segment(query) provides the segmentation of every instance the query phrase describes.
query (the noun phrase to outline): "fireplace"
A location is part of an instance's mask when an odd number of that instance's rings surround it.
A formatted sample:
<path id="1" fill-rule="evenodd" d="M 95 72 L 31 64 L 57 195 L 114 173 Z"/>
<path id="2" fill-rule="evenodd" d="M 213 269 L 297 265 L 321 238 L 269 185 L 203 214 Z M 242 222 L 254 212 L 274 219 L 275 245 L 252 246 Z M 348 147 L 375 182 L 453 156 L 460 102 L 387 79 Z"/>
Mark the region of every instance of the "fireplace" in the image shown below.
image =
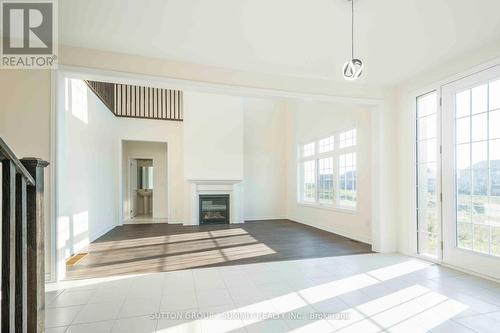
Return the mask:
<path id="1" fill-rule="evenodd" d="M 215 195 L 199 195 L 199 220 L 200 225 L 205 224 L 228 224 L 230 220 L 229 203 L 230 198 L 229 195 L 213 194 Z"/>

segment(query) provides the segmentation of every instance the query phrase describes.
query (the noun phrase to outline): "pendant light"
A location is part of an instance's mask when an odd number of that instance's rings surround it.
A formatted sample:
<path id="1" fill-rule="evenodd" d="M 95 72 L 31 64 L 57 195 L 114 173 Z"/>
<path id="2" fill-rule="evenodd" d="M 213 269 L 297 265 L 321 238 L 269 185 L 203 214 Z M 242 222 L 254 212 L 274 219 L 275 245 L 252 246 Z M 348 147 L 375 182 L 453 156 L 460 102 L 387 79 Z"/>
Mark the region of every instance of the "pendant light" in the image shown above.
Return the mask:
<path id="1" fill-rule="evenodd" d="M 351 2 L 351 59 L 345 62 L 343 68 L 343 75 L 346 80 L 352 81 L 357 79 L 361 76 L 363 69 L 363 63 L 360 59 L 354 58 L 354 0 L 347 0 Z"/>

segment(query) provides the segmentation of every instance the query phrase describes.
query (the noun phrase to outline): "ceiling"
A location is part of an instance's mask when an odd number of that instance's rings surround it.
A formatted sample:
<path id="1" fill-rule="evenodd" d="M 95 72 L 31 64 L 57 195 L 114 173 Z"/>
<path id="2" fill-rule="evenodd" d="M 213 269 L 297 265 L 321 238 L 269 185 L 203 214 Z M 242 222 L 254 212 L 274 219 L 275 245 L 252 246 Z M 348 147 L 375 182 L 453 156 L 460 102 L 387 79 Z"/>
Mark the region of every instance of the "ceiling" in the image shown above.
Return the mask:
<path id="1" fill-rule="evenodd" d="M 221 67 L 255 72 L 342 81 L 341 67 L 350 54 L 350 3 L 345 0 L 106 0 L 73 0 L 59 2 L 59 31 L 61 44 Z M 355 55 L 365 61 L 365 72 L 360 82 L 372 84 L 395 84 L 431 67 L 490 43 L 500 43 L 500 0 L 355 0 Z"/>

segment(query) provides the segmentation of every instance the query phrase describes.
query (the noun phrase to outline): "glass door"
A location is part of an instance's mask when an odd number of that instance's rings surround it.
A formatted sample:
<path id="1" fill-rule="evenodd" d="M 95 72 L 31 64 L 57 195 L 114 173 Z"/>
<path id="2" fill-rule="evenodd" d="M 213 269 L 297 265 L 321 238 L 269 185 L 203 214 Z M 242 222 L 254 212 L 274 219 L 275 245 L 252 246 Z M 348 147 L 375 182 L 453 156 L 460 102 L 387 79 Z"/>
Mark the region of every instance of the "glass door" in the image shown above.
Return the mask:
<path id="1" fill-rule="evenodd" d="M 436 260 L 441 260 L 441 208 L 439 195 L 440 191 L 440 160 L 439 147 L 440 143 L 439 136 L 439 120 L 438 95 L 436 91 L 433 91 L 417 97 L 416 102 L 416 202 L 417 234 L 416 241 L 418 254 Z"/>
<path id="2" fill-rule="evenodd" d="M 443 262 L 497 278 L 500 278 L 500 65 L 446 85 L 442 87 L 443 108 L 443 149 L 442 170 L 443 180 L 443 239 L 444 243 Z"/>

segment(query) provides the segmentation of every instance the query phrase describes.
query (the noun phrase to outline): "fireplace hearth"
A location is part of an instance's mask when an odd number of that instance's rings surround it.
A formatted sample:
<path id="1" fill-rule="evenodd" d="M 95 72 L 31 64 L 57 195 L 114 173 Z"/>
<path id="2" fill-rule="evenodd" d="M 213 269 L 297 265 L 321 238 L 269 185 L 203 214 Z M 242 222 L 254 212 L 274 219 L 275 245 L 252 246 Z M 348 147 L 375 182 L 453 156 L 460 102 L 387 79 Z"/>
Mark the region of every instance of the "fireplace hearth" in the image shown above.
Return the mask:
<path id="1" fill-rule="evenodd" d="M 207 224 L 229 224 L 230 220 L 229 218 L 230 214 L 229 209 L 229 195 L 214 194 L 212 195 L 199 195 L 199 211 L 200 225 Z"/>

